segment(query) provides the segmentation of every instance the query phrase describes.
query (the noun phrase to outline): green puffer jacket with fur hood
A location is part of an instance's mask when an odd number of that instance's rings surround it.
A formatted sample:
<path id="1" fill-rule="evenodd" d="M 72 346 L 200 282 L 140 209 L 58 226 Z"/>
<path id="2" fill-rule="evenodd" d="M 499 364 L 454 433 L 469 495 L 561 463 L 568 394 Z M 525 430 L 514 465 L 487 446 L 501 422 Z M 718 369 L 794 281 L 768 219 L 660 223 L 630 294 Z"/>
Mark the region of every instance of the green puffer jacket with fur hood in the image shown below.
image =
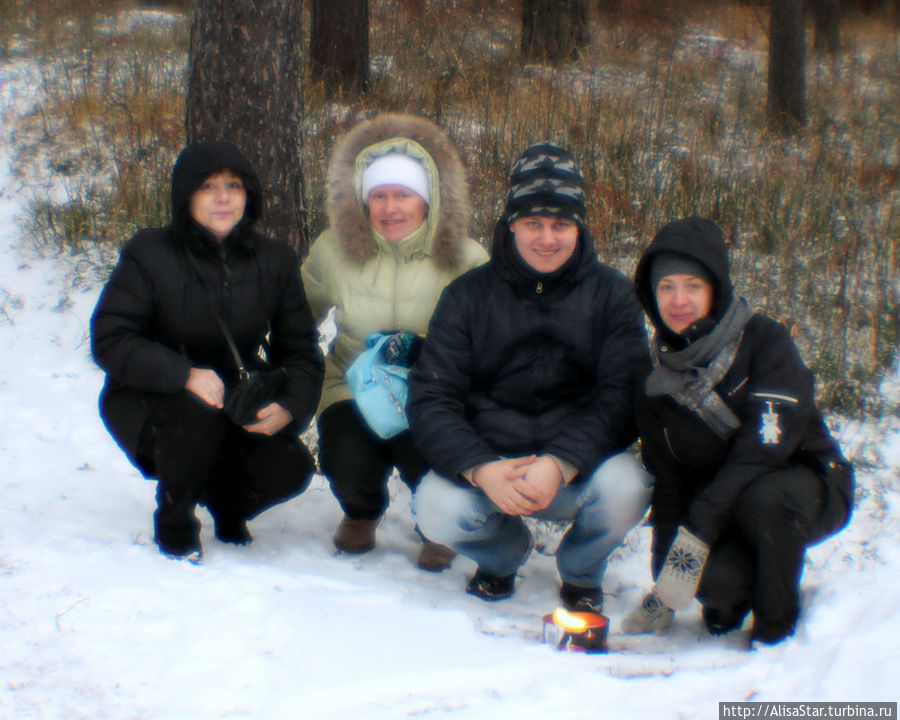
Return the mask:
<path id="1" fill-rule="evenodd" d="M 346 369 L 364 348 L 365 337 L 377 331 L 408 330 L 423 336 L 442 289 L 457 276 L 489 259 L 484 248 L 467 235 L 470 210 L 464 166 L 445 132 L 426 119 L 402 114 L 381 114 L 358 125 L 337 143 L 328 171 L 327 213 L 330 226 L 317 238 L 302 268 L 302 277 L 310 305 L 320 321 L 334 306 L 337 337 L 327 359 L 320 413 L 336 402 L 353 398 L 345 378 Z M 361 175 L 374 160 L 388 152 L 402 152 L 422 162 L 428 178 L 431 197 L 424 233 L 415 233 L 397 243 L 391 243 L 374 233 L 361 194 Z"/>

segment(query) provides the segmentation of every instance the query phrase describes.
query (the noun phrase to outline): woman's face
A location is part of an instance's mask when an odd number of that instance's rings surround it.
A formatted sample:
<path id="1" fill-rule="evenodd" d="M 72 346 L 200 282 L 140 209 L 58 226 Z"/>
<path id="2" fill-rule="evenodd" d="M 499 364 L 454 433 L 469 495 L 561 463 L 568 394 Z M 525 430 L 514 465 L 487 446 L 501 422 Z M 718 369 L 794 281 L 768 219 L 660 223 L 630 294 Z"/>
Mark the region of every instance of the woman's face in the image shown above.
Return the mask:
<path id="1" fill-rule="evenodd" d="M 398 185 L 382 185 L 376 187 L 371 191 L 367 200 L 369 219 L 373 227 L 390 242 L 395 243 L 407 237 L 420 227 L 425 220 L 427 206 L 423 198 L 408 188 Z"/>
<path id="2" fill-rule="evenodd" d="M 709 314 L 712 308 L 713 296 L 713 286 L 702 278 L 687 274 L 675 274 L 664 276 L 659 282 L 655 292 L 658 311 L 664 323 L 672 332 L 680 334 L 691 325 Z"/>
<path id="3" fill-rule="evenodd" d="M 509 227 L 513 233 L 517 251 L 521 257 L 531 268 L 540 273 L 551 273 L 561 268 L 572 255 L 577 245 L 579 230 L 578 226 L 574 221 L 565 219 L 539 216 L 517 218 Z"/>
<path id="4" fill-rule="evenodd" d="M 226 169 L 210 175 L 191 196 L 189 207 L 192 218 L 216 237 L 220 241 L 226 238 L 243 217 L 247 199 L 247 195 L 241 175 Z"/>

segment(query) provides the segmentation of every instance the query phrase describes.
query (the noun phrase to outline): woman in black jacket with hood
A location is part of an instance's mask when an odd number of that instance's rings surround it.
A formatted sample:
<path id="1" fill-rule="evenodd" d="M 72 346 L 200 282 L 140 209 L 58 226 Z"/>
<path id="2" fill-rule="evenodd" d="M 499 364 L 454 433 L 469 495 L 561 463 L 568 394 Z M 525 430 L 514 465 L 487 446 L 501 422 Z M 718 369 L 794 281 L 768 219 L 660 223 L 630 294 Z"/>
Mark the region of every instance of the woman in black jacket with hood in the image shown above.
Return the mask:
<path id="1" fill-rule="evenodd" d="M 792 634 L 799 613 L 798 590 L 805 549 L 844 527 L 852 509 L 853 473 L 815 406 L 812 375 L 803 363 L 786 327 L 751 311 L 746 300 L 733 294 L 723 233 L 713 222 L 697 217 L 671 222 L 660 230 L 638 264 L 635 281 L 638 296 L 656 331 L 651 344 L 651 362 L 637 383 L 635 407 L 644 463 L 655 479 L 651 510 L 653 529 L 652 568 L 656 586 L 624 621 L 623 630 L 634 633 L 665 630 L 675 610 L 687 607 L 696 592 L 708 630 L 718 635 L 740 627 L 751 609 L 754 614 L 752 640 L 775 643 Z"/>
<path id="2" fill-rule="evenodd" d="M 317 341 L 317 332 L 301 283 L 297 256 L 287 244 L 263 237 L 251 229 L 264 207 L 258 178 L 245 157 L 229 142 L 191 144 L 179 154 L 172 175 L 172 224 L 164 228 L 141 230 L 127 242 L 90 320 L 92 353 L 108 377 L 100 397 L 100 414 L 115 440 L 145 476 L 158 479 L 154 538 L 163 554 L 199 560 L 201 550 L 195 505 L 204 503 L 214 517 L 216 538 L 227 543 L 246 544 L 252 540 L 245 522 L 269 507 L 301 493 L 315 468 L 311 456 L 297 438 L 313 414 L 321 391 L 323 364 Z M 239 371 L 219 320 L 227 327 L 246 369 L 283 368 L 284 382 L 274 399 L 259 410 L 255 420 L 241 427 L 230 422 L 222 411 L 228 391 L 237 384 Z"/>

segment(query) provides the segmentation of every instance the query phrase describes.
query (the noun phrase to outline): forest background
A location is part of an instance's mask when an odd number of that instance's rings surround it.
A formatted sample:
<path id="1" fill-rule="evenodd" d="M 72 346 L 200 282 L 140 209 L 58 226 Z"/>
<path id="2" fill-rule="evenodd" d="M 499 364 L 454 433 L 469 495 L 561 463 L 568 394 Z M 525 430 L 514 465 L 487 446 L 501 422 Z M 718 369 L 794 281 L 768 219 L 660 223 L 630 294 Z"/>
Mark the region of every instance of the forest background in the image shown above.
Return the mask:
<path id="1" fill-rule="evenodd" d="M 369 0 L 369 81 L 365 93 L 341 96 L 311 76 L 304 61 L 302 121 L 296 129 L 296 160 L 302 172 L 306 230 L 311 238 L 324 228 L 324 176 L 333 142 L 354 124 L 377 111 L 413 112 L 432 118 L 450 133 L 468 168 L 473 206 L 472 235 L 489 244 L 511 160 L 529 144 L 546 138 L 569 147 L 582 164 L 588 190 L 589 220 L 601 259 L 628 274 L 658 226 L 675 217 L 696 214 L 718 221 L 729 237 L 737 286 L 753 306 L 786 323 L 818 379 L 819 400 L 829 409 L 860 416 L 898 413 L 900 399 L 879 392 L 880 383 L 896 363 L 900 338 L 900 279 L 897 268 L 900 229 L 900 2 L 841 2 L 840 48 L 808 54 L 806 65 L 806 124 L 787 134 L 771 130 L 766 113 L 769 13 L 767 4 L 704 0 L 591 2 L 587 38 L 575 61 L 552 65 L 524 61 L 521 51 L 522 7 L 519 1 L 427 0 L 422 2 Z M 107 274 L 120 246 L 138 227 L 162 224 L 169 216 L 168 186 L 173 158 L 184 144 L 191 3 L 151 3 L 165 12 L 161 23 L 124 11 L 152 4 L 109 0 L 0 0 L 0 59 L 27 58 L 37 63 L 41 74 L 33 108 L 14 130 L 13 169 L 17 175 L 37 178 L 27 216 L 29 238 L 46 253 L 73 253 L 80 273 L 73 282 L 93 283 Z M 309 53 L 308 31 L 295 51 L 305 60 Z M 301 3 L 303 28 L 310 28 L 309 3 Z"/>

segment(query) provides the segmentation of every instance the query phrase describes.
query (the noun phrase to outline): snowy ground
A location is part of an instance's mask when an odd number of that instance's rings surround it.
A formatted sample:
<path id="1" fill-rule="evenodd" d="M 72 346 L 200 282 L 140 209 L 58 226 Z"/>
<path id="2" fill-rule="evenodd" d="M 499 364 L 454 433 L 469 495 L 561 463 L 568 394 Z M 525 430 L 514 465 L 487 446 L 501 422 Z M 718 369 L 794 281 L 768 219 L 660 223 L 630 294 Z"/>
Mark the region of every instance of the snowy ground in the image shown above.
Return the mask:
<path id="1" fill-rule="evenodd" d="M 900 628 L 900 423 L 895 419 L 863 424 L 831 419 L 844 447 L 859 468 L 858 509 L 849 529 L 810 551 L 803 583 L 803 614 L 796 637 L 776 647 L 747 652 L 747 631 L 713 639 L 701 630 L 698 605 L 680 615 L 668 637 L 631 638 L 618 634 L 619 621 L 648 585 L 649 530 L 640 527 L 613 559 L 604 584 L 613 628 L 610 654 L 587 656 L 555 652 L 539 642 L 541 615 L 556 606 L 557 576 L 550 559 L 535 556 L 525 568 L 514 599 L 486 605 L 462 592 L 473 564 L 460 558 L 441 576 L 419 572 L 412 564 L 417 550 L 405 487 L 395 482 L 391 508 L 379 529 L 377 550 L 358 559 L 335 555 L 330 538 L 341 512 L 320 476 L 300 498 L 267 512 L 250 525 L 256 541 L 247 548 L 220 545 L 212 536 L 208 514 L 202 513 L 205 559 L 200 567 L 163 558 L 152 543 L 153 483 L 143 480 L 114 445 L 99 421 L 95 402 L 103 377 L 88 355 L 88 320 L 100 287 L 73 282 L 73 258 L 42 259 L 24 250 L 16 221 L 26 189 L 9 175 L 9 130 L 4 127 L 0 149 L 0 636 L 0 718 L 93 719 L 388 718 L 715 718 L 718 700 L 896 701 Z M 22 85 L 2 65 L 0 111 Z"/>

